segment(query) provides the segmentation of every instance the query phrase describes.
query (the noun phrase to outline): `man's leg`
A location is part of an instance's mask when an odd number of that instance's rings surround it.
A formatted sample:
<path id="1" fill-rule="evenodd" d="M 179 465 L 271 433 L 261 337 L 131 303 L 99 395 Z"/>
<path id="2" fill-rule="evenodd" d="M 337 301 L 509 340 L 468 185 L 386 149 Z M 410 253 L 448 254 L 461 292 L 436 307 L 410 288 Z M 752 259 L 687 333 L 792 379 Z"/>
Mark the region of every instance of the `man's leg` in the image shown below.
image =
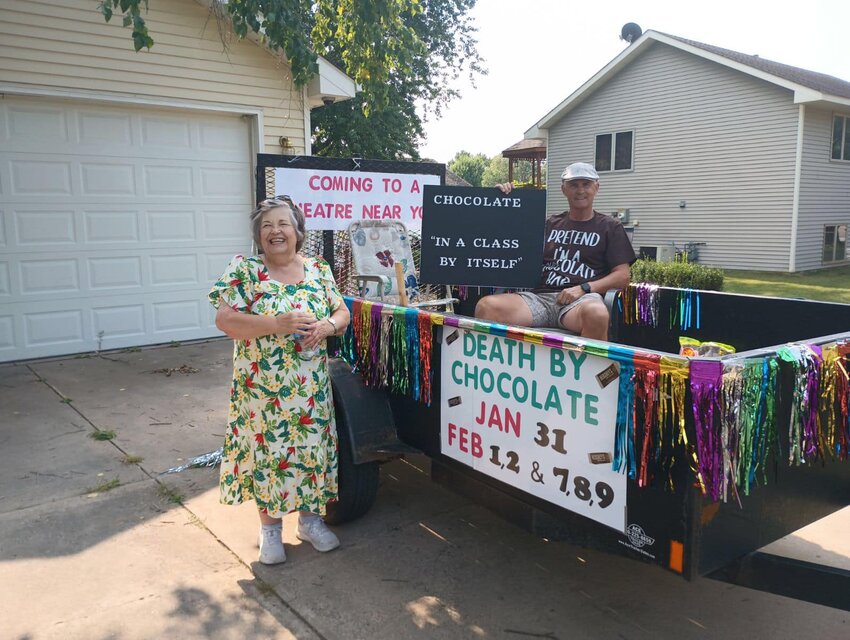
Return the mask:
<path id="1" fill-rule="evenodd" d="M 487 321 L 510 325 L 523 326 L 531 326 L 532 320 L 532 312 L 522 297 L 516 294 L 510 293 L 506 294 L 497 294 L 485 296 L 478 301 L 475 310 L 475 317 Z"/>
<path id="2" fill-rule="evenodd" d="M 583 301 L 567 311 L 561 319 L 561 323 L 565 329 L 577 333 L 582 337 L 607 341 L 610 316 L 604 301 L 596 297 Z"/>

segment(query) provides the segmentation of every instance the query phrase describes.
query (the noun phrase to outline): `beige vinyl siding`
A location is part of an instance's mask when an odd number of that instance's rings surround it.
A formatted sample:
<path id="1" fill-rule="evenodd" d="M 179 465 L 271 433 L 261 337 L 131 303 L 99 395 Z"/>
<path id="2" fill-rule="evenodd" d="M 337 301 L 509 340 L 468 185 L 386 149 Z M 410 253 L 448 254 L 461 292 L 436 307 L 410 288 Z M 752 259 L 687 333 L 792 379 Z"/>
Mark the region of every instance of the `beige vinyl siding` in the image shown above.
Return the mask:
<path id="1" fill-rule="evenodd" d="M 789 91 L 659 43 L 629 64 L 549 129 L 549 214 L 561 211 L 568 205 L 560 190 L 560 172 L 569 161 L 594 161 L 595 135 L 633 130 L 633 171 L 601 173 L 600 191 L 595 202 L 597 210 L 608 213 L 627 207 L 635 224 L 634 247 L 691 241 L 707 242 L 700 250 L 700 262 L 732 269 L 786 270 L 788 265 L 798 110 Z"/>
<path id="2" fill-rule="evenodd" d="M 830 160 L 833 115 L 850 116 L 850 109 L 835 112 L 807 106 L 804 130 L 803 155 L 800 188 L 797 261 L 796 268 L 800 270 L 822 268 L 822 250 L 824 226 L 844 224 L 850 228 L 850 162 Z"/>
<path id="3" fill-rule="evenodd" d="M 279 137 L 287 136 L 293 146 L 291 152 L 304 152 L 303 94 L 293 87 L 289 66 L 259 45 L 231 37 L 225 53 L 216 23 L 205 8 L 194 0 L 153 0 L 145 18 L 155 43 L 151 51 L 133 52 L 130 28 L 121 27 L 121 16 L 116 15 L 107 25 L 93 0 L 4 0 L 0 6 L 0 82 L 22 86 L 82 91 L 155 99 L 240 107 L 262 110 L 264 122 L 264 153 L 280 153 Z"/>

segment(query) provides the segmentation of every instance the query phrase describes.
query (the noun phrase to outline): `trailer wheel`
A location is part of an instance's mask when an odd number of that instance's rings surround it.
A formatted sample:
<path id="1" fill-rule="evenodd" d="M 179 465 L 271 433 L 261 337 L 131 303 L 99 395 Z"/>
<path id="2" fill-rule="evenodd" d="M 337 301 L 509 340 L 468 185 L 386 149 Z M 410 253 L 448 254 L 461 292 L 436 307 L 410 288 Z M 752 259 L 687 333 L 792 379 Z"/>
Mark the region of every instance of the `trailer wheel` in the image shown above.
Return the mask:
<path id="1" fill-rule="evenodd" d="M 379 462 L 371 462 L 354 464 L 352 458 L 351 444 L 348 437 L 349 430 L 338 425 L 339 454 L 338 459 L 338 479 L 339 489 L 338 500 L 328 504 L 325 520 L 328 524 L 334 525 L 341 524 L 357 519 L 366 513 L 372 506 L 376 498 L 379 482 Z M 341 413 L 337 413 L 338 421 Z"/>

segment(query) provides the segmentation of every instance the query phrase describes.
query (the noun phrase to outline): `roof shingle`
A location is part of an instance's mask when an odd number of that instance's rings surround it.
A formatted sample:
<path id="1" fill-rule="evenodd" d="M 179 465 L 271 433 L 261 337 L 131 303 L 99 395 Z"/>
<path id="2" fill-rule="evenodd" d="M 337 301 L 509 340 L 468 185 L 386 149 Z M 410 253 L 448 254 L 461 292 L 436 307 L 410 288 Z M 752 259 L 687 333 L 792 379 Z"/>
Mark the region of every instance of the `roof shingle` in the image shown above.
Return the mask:
<path id="1" fill-rule="evenodd" d="M 828 75 L 807 70 L 762 58 L 757 55 L 750 55 L 695 41 L 669 34 L 662 34 L 668 37 L 748 66 L 761 71 L 817 91 L 834 96 L 845 98 L 850 98 L 850 82 Z"/>

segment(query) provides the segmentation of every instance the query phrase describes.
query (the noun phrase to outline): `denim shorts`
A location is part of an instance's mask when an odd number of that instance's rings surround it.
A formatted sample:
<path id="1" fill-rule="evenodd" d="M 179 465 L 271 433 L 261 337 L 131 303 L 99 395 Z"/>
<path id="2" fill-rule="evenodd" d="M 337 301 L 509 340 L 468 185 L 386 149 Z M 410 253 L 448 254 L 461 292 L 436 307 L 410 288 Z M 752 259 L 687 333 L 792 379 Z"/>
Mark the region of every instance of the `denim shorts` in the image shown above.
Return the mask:
<path id="1" fill-rule="evenodd" d="M 535 293 L 528 291 L 518 292 L 531 311 L 532 317 L 532 327 L 547 327 L 564 329 L 560 321 L 567 312 L 586 301 L 595 300 L 604 301 L 601 295 L 595 292 L 587 293 L 571 303 L 563 305 L 559 304 L 556 300 L 560 292 L 549 292 Z"/>

